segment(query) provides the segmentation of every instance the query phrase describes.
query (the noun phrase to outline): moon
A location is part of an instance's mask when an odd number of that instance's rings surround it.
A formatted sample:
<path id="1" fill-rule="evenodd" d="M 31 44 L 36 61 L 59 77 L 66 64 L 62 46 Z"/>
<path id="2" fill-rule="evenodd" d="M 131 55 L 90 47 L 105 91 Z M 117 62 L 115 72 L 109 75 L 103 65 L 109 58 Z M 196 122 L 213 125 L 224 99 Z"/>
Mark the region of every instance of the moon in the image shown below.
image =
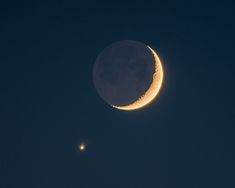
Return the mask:
<path id="1" fill-rule="evenodd" d="M 96 89 L 101 98 L 107 103 L 116 109 L 130 111 L 139 109 L 146 106 L 153 101 L 159 92 L 161 88 L 163 81 L 163 77 L 164 77 L 162 64 L 156 52 L 149 46 L 140 42 L 128 40 L 116 42 L 105 48 L 98 56 L 95 62 L 93 69 L 93 81 Z"/>

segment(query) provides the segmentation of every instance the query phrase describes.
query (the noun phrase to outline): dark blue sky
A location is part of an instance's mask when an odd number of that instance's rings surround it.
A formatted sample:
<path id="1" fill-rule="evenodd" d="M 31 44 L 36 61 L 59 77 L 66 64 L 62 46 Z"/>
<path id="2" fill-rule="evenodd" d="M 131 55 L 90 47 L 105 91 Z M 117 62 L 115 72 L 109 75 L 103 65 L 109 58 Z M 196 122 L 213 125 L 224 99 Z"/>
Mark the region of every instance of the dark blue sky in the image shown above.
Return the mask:
<path id="1" fill-rule="evenodd" d="M 183 2 L 157 1 L 153 4 L 127 2 L 116 4 L 115 2 L 103 3 L 99 1 L 84 3 L 77 1 L 50 1 L 50 3 L 19 1 L 4 2 L 0 6 L 0 34 L 0 80 L 1 86 L 0 113 L 0 188 L 26 188 L 138 188 L 208 188 L 235 187 L 235 136 L 235 112 L 234 65 L 235 23 L 234 4 L 223 1 L 219 3 L 205 1 Z M 103 48 L 114 42 L 127 39 L 140 41 L 147 44 L 157 51 L 162 60 L 165 72 L 164 85 L 156 101 L 147 108 L 134 112 L 120 112 L 106 105 L 98 95 L 92 83 L 92 68 L 96 58 Z M 88 144 L 87 151 L 81 154 L 76 147 L 82 140 Z"/>

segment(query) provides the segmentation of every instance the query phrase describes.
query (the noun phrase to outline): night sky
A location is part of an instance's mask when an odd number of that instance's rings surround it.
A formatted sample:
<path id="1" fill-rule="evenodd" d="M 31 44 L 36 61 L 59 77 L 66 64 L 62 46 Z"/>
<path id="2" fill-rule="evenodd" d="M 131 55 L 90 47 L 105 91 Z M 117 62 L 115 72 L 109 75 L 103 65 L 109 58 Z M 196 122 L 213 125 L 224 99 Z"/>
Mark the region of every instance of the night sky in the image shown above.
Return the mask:
<path id="1" fill-rule="evenodd" d="M 235 77 L 235 58 L 234 54 L 235 38 L 235 4 L 224 1 L 220 3 L 213 1 L 157 1 L 153 4 L 132 2 L 110 2 L 93 1 L 85 3 L 80 1 L 13 1 L 0 2 L 0 113 L 0 188 L 211 188 L 235 188 L 235 182 Z M 112 43 L 121 40 L 136 40 L 149 45 L 157 52 L 162 61 L 165 75 L 163 86 L 156 100 L 147 107 L 133 112 L 125 112 L 114 109 L 105 103 L 97 93 L 92 80 L 92 69 L 97 56 L 104 48 Z M 84 152 L 79 151 L 78 146 L 82 141 L 88 146 Z"/>

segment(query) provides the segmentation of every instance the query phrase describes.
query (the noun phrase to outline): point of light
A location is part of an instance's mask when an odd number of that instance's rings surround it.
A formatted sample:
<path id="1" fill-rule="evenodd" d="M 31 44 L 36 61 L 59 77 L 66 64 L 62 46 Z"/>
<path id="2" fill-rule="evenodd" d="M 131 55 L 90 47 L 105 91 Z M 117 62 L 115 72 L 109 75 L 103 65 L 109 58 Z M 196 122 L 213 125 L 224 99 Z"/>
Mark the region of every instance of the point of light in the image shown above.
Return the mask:
<path id="1" fill-rule="evenodd" d="M 83 143 L 79 145 L 79 149 L 80 151 L 84 151 L 86 149 L 86 145 Z"/>

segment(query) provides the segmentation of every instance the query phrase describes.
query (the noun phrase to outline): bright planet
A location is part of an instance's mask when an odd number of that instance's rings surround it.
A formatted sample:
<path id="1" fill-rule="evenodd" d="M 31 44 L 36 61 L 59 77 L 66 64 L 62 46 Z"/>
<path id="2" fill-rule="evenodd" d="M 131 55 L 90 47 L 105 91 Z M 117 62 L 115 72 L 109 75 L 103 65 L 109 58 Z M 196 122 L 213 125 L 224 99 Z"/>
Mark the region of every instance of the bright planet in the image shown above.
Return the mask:
<path id="1" fill-rule="evenodd" d="M 141 108 L 147 105 L 153 101 L 159 92 L 163 82 L 163 69 L 162 64 L 156 52 L 149 46 L 140 42 L 128 40 L 116 42 L 105 48 L 98 56 L 95 62 L 93 70 L 93 81 L 96 89 L 100 97 L 107 103 L 113 107 L 122 110 L 136 110 Z"/>
<path id="2" fill-rule="evenodd" d="M 86 148 L 86 147 L 85 143 L 82 143 L 78 145 L 78 147 L 80 151 L 84 151 Z"/>

